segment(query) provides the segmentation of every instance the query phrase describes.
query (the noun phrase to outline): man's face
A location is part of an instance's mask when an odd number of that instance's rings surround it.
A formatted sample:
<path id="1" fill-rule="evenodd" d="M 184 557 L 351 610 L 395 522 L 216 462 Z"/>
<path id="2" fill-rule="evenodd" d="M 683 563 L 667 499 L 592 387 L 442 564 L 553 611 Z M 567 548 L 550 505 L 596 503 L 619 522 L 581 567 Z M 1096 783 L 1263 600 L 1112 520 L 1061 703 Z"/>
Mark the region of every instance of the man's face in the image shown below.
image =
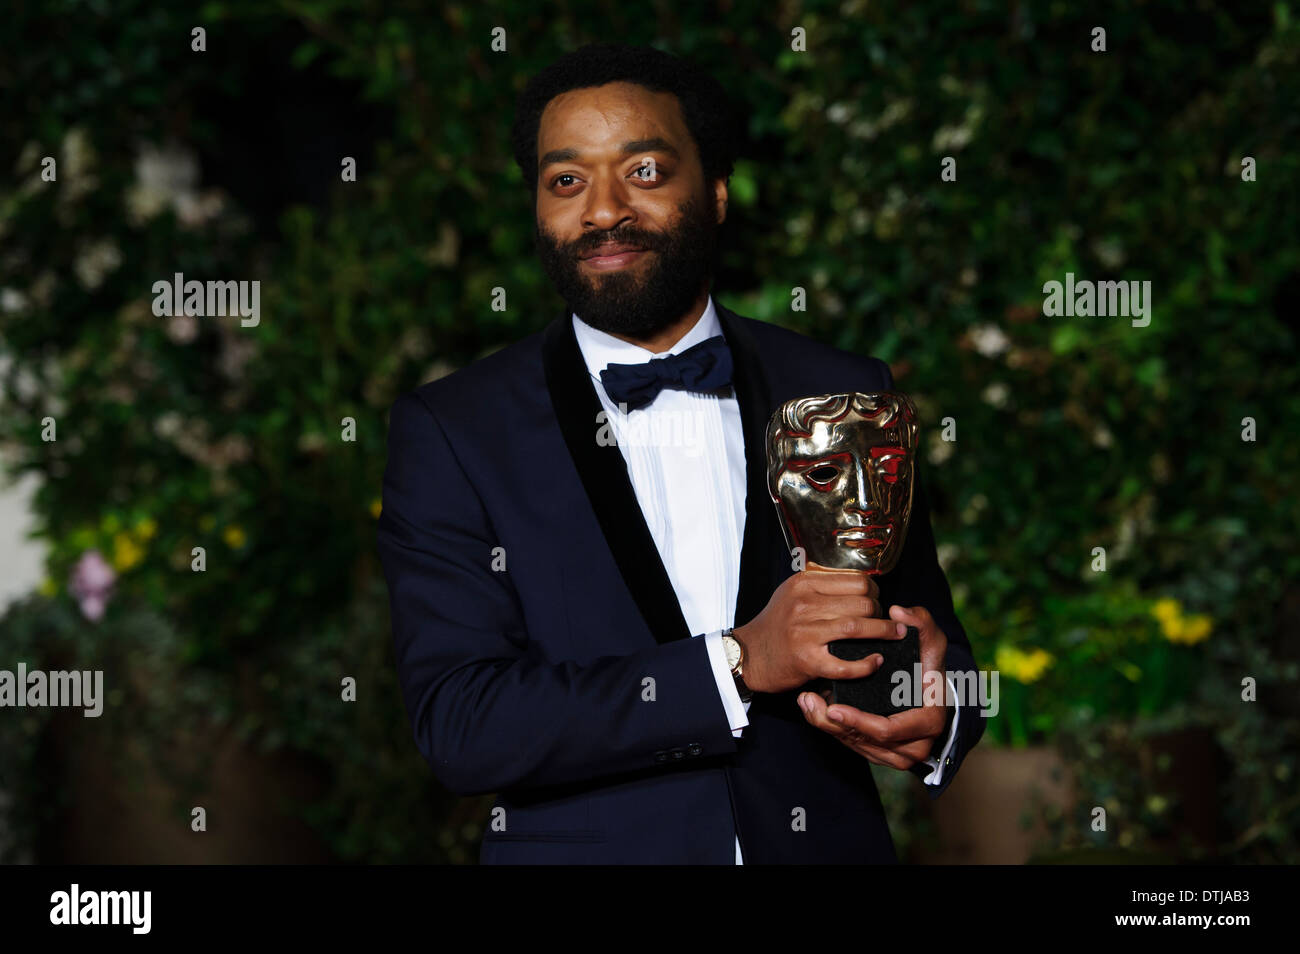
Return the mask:
<path id="1" fill-rule="evenodd" d="M 698 152 L 675 96 L 623 82 L 567 92 L 551 100 L 542 114 L 538 136 L 537 249 L 545 272 L 570 307 L 584 322 L 604 332 L 646 338 L 684 316 L 709 285 L 717 228 L 725 215 L 726 187 L 720 179 L 706 184 Z"/>
<path id="2" fill-rule="evenodd" d="M 784 465 L 775 482 L 774 495 L 792 546 L 802 546 L 809 561 L 824 567 L 857 569 L 875 573 L 891 570 L 903 547 L 912 501 L 912 465 L 915 431 L 902 415 L 883 404 L 875 414 L 851 409 L 838 419 L 813 421 L 808 436 L 785 435 L 775 447 Z"/>

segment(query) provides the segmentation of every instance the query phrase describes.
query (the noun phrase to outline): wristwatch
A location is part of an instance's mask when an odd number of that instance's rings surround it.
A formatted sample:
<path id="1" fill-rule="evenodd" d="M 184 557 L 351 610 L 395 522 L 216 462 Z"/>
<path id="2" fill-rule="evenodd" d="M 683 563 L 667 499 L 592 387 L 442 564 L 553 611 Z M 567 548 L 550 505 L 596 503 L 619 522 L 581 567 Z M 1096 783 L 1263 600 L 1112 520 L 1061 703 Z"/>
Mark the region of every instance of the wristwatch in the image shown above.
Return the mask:
<path id="1" fill-rule="evenodd" d="M 743 644 L 733 635 L 734 629 L 728 628 L 722 631 L 721 640 L 727 664 L 730 669 L 736 687 L 743 702 L 749 702 L 753 694 L 743 680 L 743 671 L 746 655 Z"/>

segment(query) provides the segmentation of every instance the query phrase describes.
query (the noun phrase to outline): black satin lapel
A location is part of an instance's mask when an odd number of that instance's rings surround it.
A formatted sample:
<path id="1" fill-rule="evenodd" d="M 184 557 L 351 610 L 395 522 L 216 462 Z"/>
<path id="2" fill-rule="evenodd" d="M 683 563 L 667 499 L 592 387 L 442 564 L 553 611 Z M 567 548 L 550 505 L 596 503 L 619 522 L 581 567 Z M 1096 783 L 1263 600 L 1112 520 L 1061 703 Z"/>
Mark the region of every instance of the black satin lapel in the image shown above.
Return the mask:
<path id="1" fill-rule="evenodd" d="M 685 618 L 632 486 L 621 450 L 614 444 L 597 444 L 598 414 L 603 410 L 574 334 L 571 316 L 565 315 L 549 324 L 543 338 L 543 360 L 546 383 L 564 439 L 618 568 L 652 634 L 659 643 L 691 637 Z"/>
<path id="2" fill-rule="evenodd" d="M 778 582 L 773 575 L 774 548 L 784 551 L 784 544 L 774 505 L 766 488 L 766 430 L 769 417 L 773 410 L 770 387 L 752 338 L 735 314 L 716 302 L 715 308 L 732 353 L 734 369 L 733 382 L 741 414 L 746 461 L 746 517 L 741 556 L 740 580 L 734 625 L 747 624 L 764 609 Z"/>

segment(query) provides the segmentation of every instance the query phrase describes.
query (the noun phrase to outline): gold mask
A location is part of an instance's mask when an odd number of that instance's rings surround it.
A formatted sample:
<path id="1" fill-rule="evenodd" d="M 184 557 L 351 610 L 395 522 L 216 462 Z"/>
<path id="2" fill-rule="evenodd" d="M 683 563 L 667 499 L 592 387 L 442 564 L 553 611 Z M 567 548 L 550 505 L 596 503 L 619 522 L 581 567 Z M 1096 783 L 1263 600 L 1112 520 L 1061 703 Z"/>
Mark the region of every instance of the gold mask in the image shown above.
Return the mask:
<path id="1" fill-rule="evenodd" d="M 799 398 L 783 403 L 770 418 L 766 435 L 768 489 L 780 515 L 789 548 L 802 547 L 807 564 L 823 567 L 856 569 L 879 575 L 892 569 L 901 554 L 913 503 L 913 465 L 918 429 L 915 407 L 903 392 L 889 391 L 868 393 L 840 393 Z"/>

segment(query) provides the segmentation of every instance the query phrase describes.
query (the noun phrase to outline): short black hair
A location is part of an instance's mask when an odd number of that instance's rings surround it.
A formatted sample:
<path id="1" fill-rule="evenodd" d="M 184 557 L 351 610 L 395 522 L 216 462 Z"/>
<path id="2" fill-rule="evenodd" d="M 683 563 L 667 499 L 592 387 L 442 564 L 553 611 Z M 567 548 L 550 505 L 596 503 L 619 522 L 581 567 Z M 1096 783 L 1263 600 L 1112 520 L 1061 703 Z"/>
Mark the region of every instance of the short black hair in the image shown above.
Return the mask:
<path id="1" fill-rule="evenodd" d="M 596 87 L 619 81 L 634 83 L 655 92 L 671 92 L 679 101 L 687 127 L 695 142 L 707 182 L 731 177 L 740 135 L 739 111 L 715 78 L 697 64 L 650 47 L 603 43 L 587 45 L 564 55 L 535 75 L 519 94 L 511 130 L 512 151 L 531 193 L 536 197 L 538 174 L 537 137 L 542 113 L 552 98 L 574 89 Z"/>

